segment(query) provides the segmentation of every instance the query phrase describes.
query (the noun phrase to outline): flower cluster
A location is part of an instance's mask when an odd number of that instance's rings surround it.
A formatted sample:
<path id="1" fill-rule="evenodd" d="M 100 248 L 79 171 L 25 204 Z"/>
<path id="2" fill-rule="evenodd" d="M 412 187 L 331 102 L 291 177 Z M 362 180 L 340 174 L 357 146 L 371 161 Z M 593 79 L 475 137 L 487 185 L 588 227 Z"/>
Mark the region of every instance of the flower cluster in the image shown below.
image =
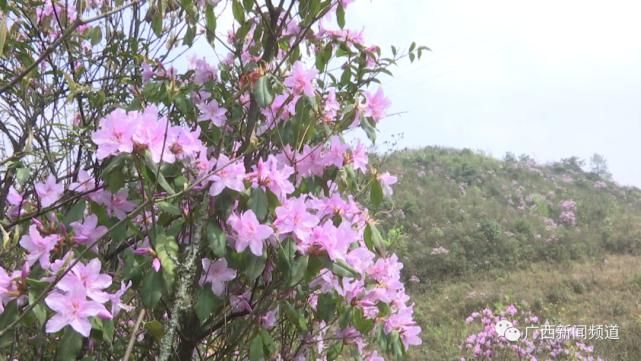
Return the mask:
<path id="1" fill-rule="evenodd" d="M 524 360 L 534 361 L 543 359 L 548 360 L 562 360 L 567 359 L 587 361 L 601 361 L 602 359 L 593 355 L 593 348 L 576 339 L 568 338 L 562 338 L 542 337 L 541 332 L 534 326 L 526 336 L 525 331 L 527 326 L 538 325 L 541 321 L 540 317 L 527 310 L 519 309 L 514 305 L 509 305 L 505 309 L 497 311 L 487 308 L 471 314 L 466 318 L 465 322 L 477 330 L 467 336 L 461 347 L 463 354 L 460 360 L 487 359 L 487 360 L 513 358 Z M 520 337 L 510 339 L 506 338 L 505 332 L 509 332 L 505 327 L 512 327 L 519 330 Z"/>
<path id="2" fill-rule="evenodd" d="M 561 202 L 561 213 L 559 219 L 560 223 L 570 226 L 576 226 L 576 203 L 572 200 L 565 200 Z"/>
<path id="3" fill-rule="evenodd" d="M 218 1 L 203 1 L 181 4 L 181 9 L 149 7 L 143 27 L 126 33 L 111 28 L 110 16 L 138 18 L 140 11 L 127 2 L 118 8 L 99 0 L 90 0 L 82 10 L 56 2 L 37 6 L 35 19 L 54 33 L 57 41 L 47 53 L 56 59 L 58 43 L 64 45 L 71 72 L 57 97 L 78 100 L 59 150 L 70 154 L 46 158 L 46 164 L 33 160 L 35 168 L 47 171 L 11 181 L 8 191 L 6 219 L 13 237 L 2 236 L 17 246 L 0 271 L 0 317 L 25 321 L 26 333 L 38 326 L 48 340 L 62 340 L 61 358 L 74 359 L 119 338 L 131 340 L 125 351 L 165 360 L 177 352 L 186 360 L 199 351 L 219 359 L 280 360 L 335 359 L 344 348 L 351 348 L 368 361 L 383 361 L 383 354 L 401 358 L 411 346 L 420 345 L 421 328 L 414 320 L 414 307 L 401 280 L 403 266 L 377 228 L 376 215 L 364 206 L 370 202 L 380 209 L 384 198 L 391 196 L 398 178 L 371 165 L 365 143 L 346 143 L 346 133 L 361 126 L 374 141 L 377 124 L 385 118 L 391 105 L 382 88 L 364 88 L 401 57 L 383 58 L 379 47 L 367 45 L 362 32 L 344 28 L 344 12 L 351 0 L 323 2 L 321 9 L 302 7 L 294 0 L 288 11 L 275 11 L 267 6 L 234 1 L 231 11 L 237 25 L 232 26 L 221 62 L 214 65 L 202 56 L 191 56 L 186 71 L 166 64 L 168 57 L 156 56 L 151 38 L 175 46 L 170 30 L 184 29 L 184 45 L 191 45 L 204 23 L 207 28 L 202 35 L 212 42 L 222 42 L 214 28 Z M 117 91 L 82 84 L 85 74 L 115 74 Z M 130 57 L 134 47 L 145 53 L 117 66 L 124 47 Z M 92 47 L 116 56 L 94 59 Z M 125 311 L 140 309 L 136 323 Z M 60 19 L 74 23 L 69 27 L 54 26 Z M 119 34 L 116 39 L 102 40 L 102 34 Z M 313 61 L 301 56 L 301 51 L 317 56 Z M 165 18 L 171 18 L 174 29 L 166 29 Z M 345 63 L 333 71 L 334 58 Z"/>

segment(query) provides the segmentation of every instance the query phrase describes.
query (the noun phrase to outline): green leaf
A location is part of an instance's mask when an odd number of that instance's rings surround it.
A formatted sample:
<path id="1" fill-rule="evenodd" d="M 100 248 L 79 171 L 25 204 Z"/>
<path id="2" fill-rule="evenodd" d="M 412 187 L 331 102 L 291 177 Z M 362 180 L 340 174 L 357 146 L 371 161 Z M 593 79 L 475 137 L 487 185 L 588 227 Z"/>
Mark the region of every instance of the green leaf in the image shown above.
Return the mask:
<path id="1" fill-rule="evenodd" d="M 72 206 L 63 218 L 63 222 L 68 228 L 71 223 L 80 220 L 83 216 L 86 206 L 86 201 L 80 200 Z"/>
<path id="2" fill-rule="evenodd" d="M 317 307 L 316 311 L 317 315 L 320 320 L 328 321 L 332 319 L 336 310 L 336 303 L 335 299 L 332 294 L 326 293 L 322 293 L 318 298 Z"/>
<path id="3" fill-rule="evenodd" d="M 17 180 L 19 184 L 24 185 L 30 176 L 30 169 L 21 167 L 16 169 L 16 180 Z"/>
<path id="4" fill-rule="evenodd" d="M 145 329 L 151 334 L 154 339 L 158 342 L 161 340 L 164 335 L 165 332 L 163 324 L 157 320 L 151 320 L 153 321 L 146 322 L 144 326 Z"/>
<path id="5" fill-rule="evenodd" d="M 286 317 L 301 331 L 307 331 L 308 327 L 307 321 L 302 312 L 294 308 L 290 303 L 285 301 L 283 304 L 283 309 L 284 307 Z"/>
<path id="6" fill-rule="evenodd" d="M 102 326 L 102 328 L 103 340 L 110 344 L 112 343 L 114 335 L 114 331 L 115 329 L 113 319 L 109 319 L 107 320 L 101 320 Z"/>
<path id="7" fill-rule="evenodd" d="M 305 275 L 308 266 L 309 256 L 305 255 L 306 256 L 301 256 L 294 260 L 290 269 L 289 276 L 289 280 L 288 285 L 293 286 L 297 284 L 302 280 Z"/>
<path id="8" fill-rule="evenodd" d="M 264 220 L 267 215 L 268 211 L 268 201 L 266 193 L 260 188 L 252 189 L 250 197 L 248 201 L 248 207 L 255 213 L 257 218 L 261 221 Z"/>
<path id="9" fill-rule="evenodd" d="M 334 344 L 330 347 L 329 348 L 327 352 L 327 360 L 330 361 L 336 360 L 341 353 L 343 349 L 343 343 L 342 341 Z"/>
<path id="10" fill-rule="evenodd" d="M 215 33 L 217 24 L 216 22 L 216 18 L 213 7 L 208 3 L 206 7 L 205 13 L 206 23 L 206 37 L 210 44 L 213 44 L 215 41 Z"/>
<path id="11" fill-rule="evenodd" d="M 0 14 L 0 57 L 2 57 L 3 53 L 4 46 L 6 42 L 7 34 L 8 30 L 7 25 L 7 15 L 4 14 Z"/>
<path id="12" fill-rule="evenodd" d="M 345 25 L 345 11 L 342 5 L 340 3 L 336 11 L 336 17 L 337 23 L 341 29 L 343 29 Z"/>
<path id="13" fill-rule="evenodd" d="M 171 289 L 175 278 L 176 268 L 176 263 L 178 251 L 178 245 L 174 237 L 167 236 L 166 234 L 161 234 L 156 237 L 154 248 L 158 258 L 160 261 L 164 279 L 167 285 L 167 289 Z"/>
<path id="14" fill-rule="evenodd" d="M 249 357 L 250 361 L 259 361 L 264 359 L 263 341 L 259 334 L 252 339 L 252 340 L 249 346 Z"/>
<path id="15" fill-rule="evenodd" d="M 260 332 L 260 337 L 262 338 L 263 348 L 264 352 L 267 357 L 271 355 L 275 352 L 276 352 L 276 346 L 272 337 L 271 334 L 264 329 L 260 329 L 259 334 Z"/>
<path id="16" fill-rule="evenodd" d="M 382 202 L 384 198 L 383 188 L 378 179 L 373 179 L 371 183 L 370 196 L 370 200 L 375 207 L 379 206 Z"/>
<path id="17" fill-rule="evenodd" d="M 90 30 L 90 34 L 89 35 L 91 44 L 95 46 L 95 45 L 99 44 L 102 39 L 102 34 L 101 27 L 99 26 L 95 26 Z"/>
<path id="18" fill-rule="evenodd" d="M 143 280 L 141 291 L 142 300 L 145 307 L 150 308 L 154 308 L 159 301 L 162 295 L 163 282 L 163 278 L 160 272 L 156 272 L 151 268 Z"/>
<path id="19" fill-rule="evenodd" d="M 245 265 L 243 272 L 250 280 L 254 280 L 261 275 L 265 267 L 266 261 L 266 254 L 264 254 L 259 257 L 256 256 L 247 251 L 243 253 L 246 258 Z"/>
<path id="20" fill-rule="evenodd" d="M 241 24 L 245 22 L 245 12 L 241 3 L 237 0 L 233 0 L 232 5 L 232 12 L 235 20 Z"/>
<path id="21" fill-rule="evenodd" d="M 370 250 L 374 250 L 380 253 L 385 250 L 385 242 L 382 236 L 379 231 L 375 225 L 370 223 L 366 227 L 364 231 L 364 240 L 367 246 Z"/>
<path id="22" fill-rule="evenodd" d="M 115 193 L 121 189 L 122 189 L 125 183 L 125 176 L 123 173 L 123 168 L 116 168 L 107 174 L 105 178 L 106 189 L 111 192 Z"/>
<path id="23" fill-rule="evenodd" d="M 0 329 L 4 329 L 7 327 L 19 317 L 18 307 L 16 301 L 12 301 L 6 305 L 4 311 L 0 315 Z M 14 340 L 14 332 L 6 332 L 4 335 L 0 336 L 0 349 L 7 347 L 13 344 Z"/>
<path id="24" fill-rule="evenodd" d="M 361 127 L 365 132 L 369 140 L 373 143 L 375 143 L 376 139 L 376 128 L 372 125 L 370 121 L 364 117 L 362 117 L 361 120 Z"/>
<path id="25" fill-rule="evenodd" d="M 219 309 L 223 306 L 223 301 L 214 295 L 211 289 L 206 285 L 197 291 L 196 302 L 194 308 L 197 318 L 203 323 L 208 319 L 211 314 Z"/>
<path id="26" fill-rule="evenodd" d="M 76 360 L 76 356 L 78 355 L 81 350 L 83 341 L 83 337 L 69 326 L 64 328 L 64 334 L 61 340 L 58 345 L 57 354 L 56 360 L 61 361 L 69 361 Z"/>
<path id="27" fill-rule="evenodd" d="M 342 260 L 338 260 L 332 263 L 330 268 L 335 275 L 342 277 L 351 277 L 356 278 L 360 277 L 360 274 L 346 263 Z"/>
<path id="28" fill-rule="evenodd" d="M 162 35 L 163 25 L 163 14 L 159 7 L 155 7 L 152 9 L 153 13 L 153 14 L 151 26 L 154 33 L 158 38 Z"/>
<path id="29" fill-rule="evenodd" d="M 155 204 L 159 207 L 159 209 L 166 213 L 171 215 L 178 216 L 182 215 L 182 212 L 179 207 L 173 204 L 166 201 L 162 201 Z"/>
<path id="30" fill-rule="evenodd" d="M 259 106 L 259 107 L 263 108 L 268 106 L 272 103 L 273 99 L 270 89 L 270 85 L 267 76 L 263 76 L 257 80 L 254 87 L 253 93 Z"/>
<path id="31" fill-rule="evenodd" d="M 375 324 L 373 319 L 369 319 L 364 316 L 362 309 L 354 308 L 352 312 L 352 322 L 356 328 L 361 334 L 365 335 L 370 333 L 373 328 Z"/>
<path id="32" fill-rule="evenodd" d="M 208 245 L 209 249 L 213 252 L 213 254 L 220 257 L 224 257 L 226 253 L 226 245 L 227 243 L 225 234 L 216 223 L 212 220 L 210 220 L 207 225 L 207 235 Z"/>
<path id="33" fill-rule="evenodd" d="M 32 311 L 41 328 L 46 321 L 47 313 L 46 309 L 41 302 L 33 307 Z M 28 296 L 29 304 L 34 304 L 37 298 L 42 291 L 39 289 L 34 288 L 30 288 L 28 292 Z"/>

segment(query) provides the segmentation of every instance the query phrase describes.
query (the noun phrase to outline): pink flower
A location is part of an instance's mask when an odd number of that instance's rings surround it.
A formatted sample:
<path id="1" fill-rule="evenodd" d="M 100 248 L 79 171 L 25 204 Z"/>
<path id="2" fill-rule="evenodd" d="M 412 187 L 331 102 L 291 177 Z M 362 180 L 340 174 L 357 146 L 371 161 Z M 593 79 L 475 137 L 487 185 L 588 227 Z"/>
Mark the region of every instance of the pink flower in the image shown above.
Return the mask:
<path id="1" fill-rule="evenodd" d="M 86 245 L 90 245 L 104 235 L 107 231 L 107 227 L 103 226 L 102 225 L 98 226 L 98 220 L 96 215 L 92 214 L 86 216 L 83 222 L 79 221 L 74 222 L 70 223 L 70 225 L 74 231 L 74 241 L 80 244 Z"/>
<path id="2" fill-rule="evenodd" d="M 393 189 L 390 187 L 397 182 L 397 177 L 392 175 L 388 172 L 384 172 L 377 177 L 380 183 L 383 190 L 384 195 L 390 197 L 393 193 Z"/>
<path id="3" fill-rule="evenodd" d="M 364 357 L 363 361 L 385 361 L 383 357 L 379 355 L 377 351 L 373 351 L 373 352 L 366 354 L 365 359 Z"/>
<path id="4" fill-rule="evenodd" d="M 26 297 L 23 292 L 20 291 L 18 283 L 15 281 L 20 281 L 21 277 L 23 279 L 27 277 L 28 273 L 23 270 L 16 270 L 8 274 L 5 269 L 0 266 L 0 315 L 4 310 L 4 306 L 16 298 L 18 300 L 18 304 L 21 304 L 25 301 Z"/>
<path id="5" fill-rule="evenodd" d="M 63 291 L 69 292 L 75 287 L 77 282 L 81 284 L 85 290 L 86 296 L 95 301 L 102 303 L 107 302 L 110 298 L 108 294 L 102 291 L 111 285 L 112 279 L 110 275 L 100 273 L 101 263 L 97 258 L 94 258 L 86 265 L 80 262 L 75 265 L 68 274 L 60 280 L 56 287 Z"/>
<path id="6" fill-rule="evenodd" d="M 94 178 L 85 170 L 80 170 L 78 174 L 77 182 L 74 182 L 69 185 L 69 190 L 80 193 L 88 192 L 94 190 L 96 187 L 96 183 Z"/>
<path id="7" fill-rule="evenodd" d="M 337 100 L 335 90 L 334 88 L 330 88 L 325 98 L 324 106 L 323 111 L 323 122 L 330 123 L 335 121 L 339 110 L 340 110 L 340 104 Z"/>
<path id="8" fill-rule="evenodd" d="M 235 214 L 235 213 L 230 216 L 227 222 L 232 228 L 235 233 L 235 248 L 237 252 L 243 252 L 248 246 L 253 254 L 257 256 L 261 256 L 263 252 L 263 242 L 273 234 L 273 230 L 268 226 L 260 224 L 252 210 L 248 210 L 240 215 Z"/>
<path id="9" fill-rule="evenodd" d="M 147 62 L 143 62 L 141 66 L 142 70 L 141 74 L 143 83 L 146 83 L 153 78 L 154 74 L 154 72 L 151 66 Z"/>
<path id="10" fill-rule="evenodd" d="M 50 174 L 47 178 L 45 182 L 35 184 L 35 189 L 38 196 L 43 207 L 47 207 L 55 203 L 61 197 L 64 192 L 64 185 L 57 183 L 55 177 Z"/>
<path id="11" fill-rule="evenodd" d="M 333 165 L 337 167 L 337 168 L 341 168 L 344 163 L 346 153 L 349 148 L 348 145 L 343 142 L 339 136 L 333 136 L 330 140 L 329 150 L 323 154 L 323 160 L 326 166 Z"/>
<path id="12" fill-rule="evenodd" d="M 38 230 L 36 225 L 31 225 L 29 228 L 29 234 L 22 237 L 19 243 L 21 246 L 29 252 L 26 257 L 27 262 L 31 267 L 37 260 L 42 268 L 45 269 L 49 268 L 50 262 L 49 258 L 51 252 L 55 247 L 59 240 L 59 236 L 54 234 L 48 236 L 42 237 Z"/>
<path id="13" fill-rule="evenodd" d="M 133 149 L 133 143 L 131 139 L 133 128 L 131 120 L 122 109 L 116 109 L 100 121 L 100 126 L 98 130 L 92 134 L 92 140 L 98 147 L 96 155 L 99 160 L 104 159 L 112 155 L 116 155 L 122 153 L 130 153 Z"/>
<path id="14" fill-rule="evenodd" d="M 103 195 L 98 202 L 106 206 L 107 212 L 110 216 L 115 215 L 119 219 L 123 219 L 128 215 L 126 214 L 136 208 L 135 204 L 127 200 L 128 192 L 124 189 L 114 194 L 107 191 L 104 191 Z"/>
<path id="15" fill-rule="evenodd" d="M 199 121 L 210 121 L 218 127 L 223 127 L 226 122 L 226 115 L 227 109 L 220 107 L 217 101 L 213 99 L 206 103 L 198 104 L 198 108 L 202 114 L 198 118 Z"/>
<path id="16" fill-rule="evenodd" d="M 193 56 L 190 60 L 191 65 L 195 71 L 194 76 L 194 83 L 201 85 L 210 80 L 217 80 L 217 69 L 206 61 L 204 57 L 200 58 Z"/>
<path id="17" fill-rule="evenodd" d="M 52 292 L 45 299 L 45 304 L 57 313 L 46 323 L 46 333 L 54 333 L 69 325 L 76 331 L 85 337 L 89 337 L 91 329 L 91 324 L 88 318 L 97 316 L 108 319 L 112 317 L 105 307 L 105 306 L 98 302 L 86 299 L 85 290 L 80 282 L 76 281 L 70 285 L 68 293 Z"/>
<path id="18" fill-rule="evenodd" d="M 242 162 L 237 160 L 231 161 L 226 155 L 221 154 L 216 163 L 216 171 L 210 178 L 212 181 L 212 185 L 209 192 L 211 196 L 215 196 L 221 193 L 226 188 L 241 192 L 245 190 L 244 180 L 245 176 L 245 168 Z"/>
<path id="19" fill-rule="evenodd" d="M 13 186 L 11 186 L 8 193 L 7 198 L 8 203 L 14 206 L 20 206 L 23 202 L 23 195 L 18 192 Z"/>
<path id="20" fill-rule="evenodd" d="M 347 254 L 346 261 L 350 266 L 360 273 L 364 275 L 367 270 L 373 263 L 374 257 L 375 259 L 375 254 L 365 247 L 361 246 L 352 250 Z"/>
<path id="21" fill-rule="evenodd" d="M 385 97 L 382 88 L 379 88 L 375 93 L 367 92 L 365 95 L 366 98 L 364 115 L 373 119 L 377 122 L 383 118 L 384 118 L 386 114 L 386 110 L 391 104 L 388 98 Z"/>
<path id="22" fill-rule="evenodd" d="M 285 200 L 283 204 L 275 209 L 276 219 L 273 224 L 277 229 L 279 234 L 293 233 L 299 240 L 306 240 L 314 227 L 318 224 L 319 220 L 318 218 L 307 211 L 307 207 L 304 198 L 291 198 L 286 200 Z"/>
<path id="23" fill-rule="evenodd" d="M 261 316 L 260 320 L 261 324 L 265 329 L 270 330 L 275 326 L 278 320 L 279 311 L 278 307 L 275 307 L 275 308 L 269 311 L 262 316 Z"/>
<path id="24" fill-rule="evenodd" d="M 134 307 L 122 303 L 122 297 L 131 286 L 132 284 L 130 280 L 127 284 L 121 281 L 121 285 L 120 289 L 113 294 L 109 294 L 109 300 L 111 304 L 111 313 L 113 317 L 117 316 L 121 309 L 126 310 L 124 311 L 129 312 Z"/>
<path id="25" fill-rule="evenodd" d="M 393 314 L 385 321 L 384 328 L 385 333 L 389 333 L 394 330 L 398 331 L 401 337 L 401 339 L 406 349 L 413 345 L 420 345 L 422 342 L 420 338 L 421 328 L 413 319 L 413 308 L 411 307 L 404 307 Z"/>
<path id="26" fill-rule="evenodd" d="M 359 142 L 355 147 L 351 149 L 351 157 L 349 158 L 350 162 L 355 170 L 361 170 L 364 174 L 367 170 L 368 160 L 368 155 L 367 150 L 363 144 Z"/>
<path id="27" fill-rule="evenodd" d="M 274 155 L 269 155 L 265 162 L 261 158 L 254 167 L 252 172 L 248 174 L 254 188 L 261 187 L 264 189 L 268 188 L 270 190 L 282 201 L 286 196 L 294 191 L 294 185 L 289 181 L 289 177 L 294 173 L 294 169 L 286 164 L 282 164 L 282 166 Z"/>
<path id="28" fill-rule="evenodd" d="M 305 69 L 303 64 L 300 60 L 294 63 L 292 70 L 292 73 L 285 79 L 284 84 L 291 92 L 298 95 L 300 94 L 304 94 L 311 97 L 314 96 L 314 88 L 313 81 L 318 73 L 316 69 Z"/>
<path id="29" fill-rule="evenodd" d="M 202 286 L 208 283 L 210 284 L 213 293 L 218 296 L 222 296 L 225 292 L 226 282 L 230 281 L 236 278 L 236 271 L 228 267 L 227 261 L 223 258 L 213 261 L 207 258 L 201 260 L 204 273 L 201 277 L 199 284 Z"/>
<path id="30" fill-rule="evenodd" d="M 339 230 L 333 225 L 331 221 L 328 221 L 314 228 L 306 241 L 299 243 L 299 248 L 303 253 L 314 254 L 321 252 L 325 252 L 332 261 L 340 260 L 344 260 L 350 244 L 353 239 L 350 237 L 338 236 Z"/>

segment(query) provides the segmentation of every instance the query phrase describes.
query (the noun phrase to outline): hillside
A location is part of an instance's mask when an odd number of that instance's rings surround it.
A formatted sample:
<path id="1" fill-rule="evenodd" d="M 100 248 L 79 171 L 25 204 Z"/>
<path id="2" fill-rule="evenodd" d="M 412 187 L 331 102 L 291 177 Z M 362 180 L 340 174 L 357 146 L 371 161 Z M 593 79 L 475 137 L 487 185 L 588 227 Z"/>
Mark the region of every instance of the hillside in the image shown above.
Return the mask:
<path id="1" fill-rule="evenodd" d="M 414 302 L 416 317 L 423 330 L 423 345 L 411 353 L 411 360 L 489 359 L 472 356 L 465 343 L 480 328 L 465 321 L 469 314 L 485 309 L 500 310 L 511 304 L 541 316 L 540 323 L 545 320 L 557 325 L 610 324 L 620 327 L 620 340 L 589 340 L 588 353 L 609 360 L 638 360 L 641 354 L 637 339 L 641 336 L 640 298 L 641 293 L 641 192 L 638 188 L 620 186 L 583 169 L 576 157 L 545 165 L 537 164 L 525 157 L 500 160 L 467 150 L 432 148 L 398 151 L 376 160 L 399 177 L 393 197 L 385 207 L 393 210 L 377 213 L 405 264 L 405 273 Z M 492 360 L 521 360 L 503 349 Z M 559 359 L 593 359 L 562 355 Z M 569 350 L 578 350 L 570 341 Z"/>
<path id="2" fill-rule="evenodd" d="M 394 211 L 385 214 L 384 220 L 387 225 L 396 224 L 390 231 L 407 265 L 407 274 L 428 280 L 440 279 L 493 268 L 509 268 L 527 262 L 576 260 L 601 258 L 607 253 L 641 254 L 641 190 L 633 187 L 624 187 L 582 169 L 575 157 L 557 163 L 541 165 L 526 157 L 509 156 L 501 160 L 467 150 L 458 150 L 430 147 L 425 149 L 397 151 L 380 160 L 385 168 L 399 177 L 391 205 Z"/>

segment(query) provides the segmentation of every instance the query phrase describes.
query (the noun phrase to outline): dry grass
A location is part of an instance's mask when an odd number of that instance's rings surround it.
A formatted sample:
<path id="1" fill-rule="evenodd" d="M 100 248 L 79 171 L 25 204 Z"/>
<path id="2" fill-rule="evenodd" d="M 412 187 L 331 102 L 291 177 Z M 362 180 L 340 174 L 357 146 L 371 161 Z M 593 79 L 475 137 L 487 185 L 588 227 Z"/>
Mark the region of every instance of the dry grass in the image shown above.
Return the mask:
<path id="1" fill-rule="evenodd" d="M 489 306 L 498 307 L 512 303 L 526 306 L 554 324 L 604 324 L 618 324 L 620 328 L 618 341 L 606 340 L 595 342 L 595 353 L 609 360 L 641 360 L 641 270 L 641 257 L 625 256 L 609 256 L 604 259 L 590 262 L 577 262 L 561 264 L 532 264 L 525 269 L 514 271 L 495 271 L 432 285 L 425 284 L 414 286 L 412 292 L 417 304 L 417 317 L 422 324 L 424 345 L 421 349 L 411 355 L 414 360 L 454 360 L 459 353 L 458 347 L 466 334 L 464 319 L 471 312 Z"/>

